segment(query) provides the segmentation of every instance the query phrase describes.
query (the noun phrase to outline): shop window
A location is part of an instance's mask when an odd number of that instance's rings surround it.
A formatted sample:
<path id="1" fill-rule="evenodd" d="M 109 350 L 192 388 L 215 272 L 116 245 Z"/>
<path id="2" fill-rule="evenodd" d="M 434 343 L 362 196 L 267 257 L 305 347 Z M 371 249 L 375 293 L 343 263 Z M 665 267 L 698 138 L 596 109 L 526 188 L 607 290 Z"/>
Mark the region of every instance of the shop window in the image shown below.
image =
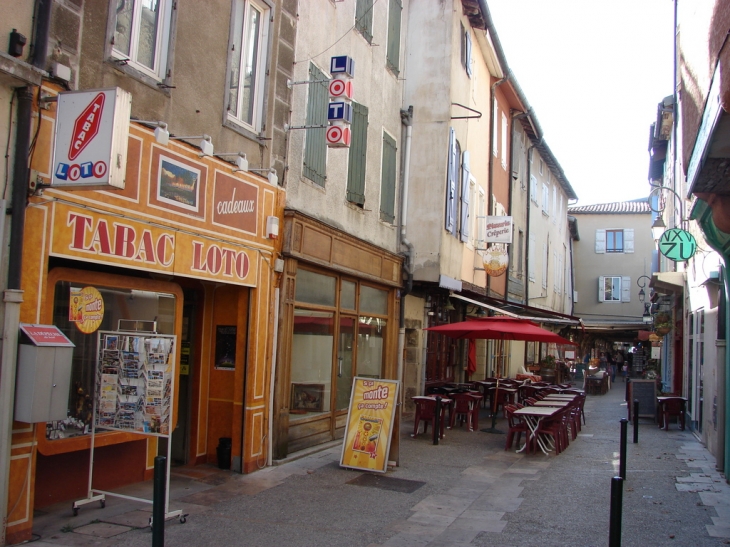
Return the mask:
<path id="1" fill-rule="evenodd" d="M 355 310 L 355 301 L 356 283 L 349 281 L 343 280 L 341 284 L 340 306 L 345 309 Z"/>
<path id="2" fill-rule="evenodd" d="M 150 78 L 154 81 L 162 81 L 167 77 L 168 54 L 174 8 L 172 0 L 142 1 L 130 1 L 116 0 L 116 10 L 113 10 L 114 22 L 111 53 L 114 60 L 119 62 L 120 67 L 128 67 L 143 78 Z"/>
<path id="3" fill-rule="evenodd" d="M 334 313 L 296 309 L 294 313 L 294 329 L 292 343 L 292 355 L 296 357 L 296 366 L 291 367 L 291 391 L 290 414 L 306 416 L 330 411 L 332 353 L 334 346 Z"/>
<path id="4" fill-rule="evenodd" d="M 175 295 L 166 293 L 129 289 L 94 286 L 103 299 L 103 317 L 98 325 L 91 325 L 81 318 L 78 308 L 78 293 L 88 285 L 67 281 L 58 281 L 55 286 L 54 296 L 53 321 L 75 345 L 73 356 L 71 390 L 69 394 L 68 419 L 58 422 L 47 423 L 46 437 L 53 440 L 73 437 L 90 433 L 98 347 L 99 331 L 133 330 L 136 326 L 147 332 L 153 330 L 159 334 L 175 334 L 175 318 L 177 299 Z"/>
<path id="5" fill-rule="evenodd" d="M 335 288 L 336 278 L 305 270 L 300 270 L 297 272 L 296 285 L 296 300 L 302 302 L 327 306 L 335 306 Z"/>
<path id="6" fill-rule="evenodd" d="M 380 378 L 382 374 L 382 370 L 384 346 L 384 338 L 385 328 L 387 323 L 385 319 L 367 316 L 359 318 L 357 351 L 358 349 L 357 376 L 372 378 Z"/>
<path id="7" fill-rule="evenodd" d="M 369 313 L 387 315 L 387 302 L 388 292 L 386 291 L 362 285 L 360 292 L 360 311 L 363 313 Z"/>

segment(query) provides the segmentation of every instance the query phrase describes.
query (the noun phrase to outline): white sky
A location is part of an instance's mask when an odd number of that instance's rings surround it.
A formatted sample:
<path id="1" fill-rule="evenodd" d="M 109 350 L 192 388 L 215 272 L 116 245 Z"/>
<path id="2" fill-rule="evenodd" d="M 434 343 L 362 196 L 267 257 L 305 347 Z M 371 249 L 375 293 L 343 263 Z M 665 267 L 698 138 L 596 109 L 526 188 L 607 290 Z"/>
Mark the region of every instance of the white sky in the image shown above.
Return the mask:
<path id="1" fill-rule="evenodd" d="M 486 0 L 508 63 L 535 112 L 550 147 L 579 198 L 578 205 L 628 200 L 648 196 L 649 126 L 656 119 L 657 105 L 664 97 L 672 94 L 673 48 L 673 0 Z"/>

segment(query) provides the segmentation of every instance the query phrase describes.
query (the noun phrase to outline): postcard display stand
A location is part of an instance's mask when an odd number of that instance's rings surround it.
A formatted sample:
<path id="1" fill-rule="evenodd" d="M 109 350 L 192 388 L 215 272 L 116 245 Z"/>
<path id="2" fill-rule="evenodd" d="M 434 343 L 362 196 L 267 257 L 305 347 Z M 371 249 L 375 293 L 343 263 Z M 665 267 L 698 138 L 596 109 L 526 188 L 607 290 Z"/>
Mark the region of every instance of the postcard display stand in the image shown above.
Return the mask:
<path id="1" fill-rule="evenodd" d="M 93 488 L 94 453 L 97 428 L 104 431 L 119 431 L 167 439 L 165 519 L 178 518 L 184 523 L 186 515 L 180 510 L 169 512 L 169 489 L 171 454 L 171 412 L 173 407 L 175 350 L 176 336 L 124 331 L 100 331 L 98 337 L 98 352 L 92 426 L 88 488 L 88 497 L 73 503 L 73 515 L 77 515 L 80 506 L 97 501 L 104 507 L 106 495 L 152 504 L 153 500 L 123 495 Z"/>

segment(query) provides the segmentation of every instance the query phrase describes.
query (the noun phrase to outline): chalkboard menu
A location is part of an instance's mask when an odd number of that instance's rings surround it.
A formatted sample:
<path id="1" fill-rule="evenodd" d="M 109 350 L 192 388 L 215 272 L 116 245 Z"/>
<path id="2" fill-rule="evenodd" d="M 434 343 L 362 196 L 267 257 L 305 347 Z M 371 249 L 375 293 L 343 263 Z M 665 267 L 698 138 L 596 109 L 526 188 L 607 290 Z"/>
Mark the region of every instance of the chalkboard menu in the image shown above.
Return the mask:
<path id="1" fill-rule="evenodd" d="M 639 418 L 645 417 L 655 419 L 656 415 L 656 380 L 637 380 L 631 379 L 629 387 L 629 420 L 632 416 L 634 399 L 639 401 Z"/>

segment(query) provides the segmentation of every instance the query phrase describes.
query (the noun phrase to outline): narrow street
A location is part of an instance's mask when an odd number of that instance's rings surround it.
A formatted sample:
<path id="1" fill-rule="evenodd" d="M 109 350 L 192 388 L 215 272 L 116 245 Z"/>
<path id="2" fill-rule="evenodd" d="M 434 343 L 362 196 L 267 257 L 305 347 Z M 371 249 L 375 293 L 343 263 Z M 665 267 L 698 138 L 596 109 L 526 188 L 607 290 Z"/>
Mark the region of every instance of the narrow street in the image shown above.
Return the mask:
<path id="1" fill-rule="evenodd" d="M 407 417 L 402 428 L 402 465 L 382 477 L 339 468 L 340 445 L 248 475 L 238 475 L 211 467 L 177 468 L 172 476 L 170 509 L 189 514 L 185 524 L 169 520 L 165 533 L 167 546 L 328 546 L 395 547 L 418 546 L 604 546 L 608 544 L 610 479 L 618 474 L 619 420 L 626 415 L 624 384 L 620 381 L 605 395 L 588 396 L 585 408 L 587 422 L 576 440 L 561 455 L 521 454 L 504 450 L 505 435 L 466 431 L 465 427 L 450 429 L 437 447 L 426 434 L 412 439 L 412 417 Z M 633 431 L 629 425 L 627 480 L 624 491 L 623 546 L 695 545 L 704 546 L 727 545 L 730 541 L 730 488 L 715 470 L 715 462 L 689 431 L 680 431 L 674 422 L 666 432 L 648 420 L 641 421 L 638 445 L 632 443 Z M 75 518 L 68 503 L 35 513 L 33 531 L 41 536 L 36 545 L 142 546 L 152 544 L 148 523 L 151 506 L 109 497 L 104 510 L 93 504 L 83 508 Z M 149 496 L 150 484 L 123 491 L 128 494 Z M 483 409 L 480 428 L 490 426 Z M 506 431 L 507 423 L 500 418 L 496 427 Z"/>

